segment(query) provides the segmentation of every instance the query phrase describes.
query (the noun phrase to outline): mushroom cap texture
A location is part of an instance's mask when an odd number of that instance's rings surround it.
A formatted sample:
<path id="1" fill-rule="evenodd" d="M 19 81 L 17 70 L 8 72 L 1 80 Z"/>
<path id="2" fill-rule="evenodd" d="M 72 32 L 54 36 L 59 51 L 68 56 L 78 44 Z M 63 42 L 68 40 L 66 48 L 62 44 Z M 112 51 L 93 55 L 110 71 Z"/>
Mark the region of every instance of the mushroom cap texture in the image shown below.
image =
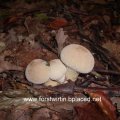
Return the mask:
<path id="1" fill-rule="evenodd" d="M 55 60 L 51 60 L 50 63 L 50 79 L 59 81 L 65 74 L 67 69 L 66 70 L 66 66 L 59 60 L 61 59 L 53 59 Z"/>
<path id="2" fill-rule="evenodd" d="M 87 73 L 91 72 L 93 68 L 95 63 L 94 58 L 90 51 L 86 48 L 83 46 L 76 44 L 71 44 L 67 46 L 62 49 L 61 54 L 60 56 L 62 61 L 64 64 L 78 72 L 83 73 Z"/>
<path id="3" fill-rule="evenodd" d="M 25 74 L 28 81 L 33 83 L 36 84 L 41 84 L 47 82 L 49 80 L 50 72 L 50 68 L 47 64 L 47 62 L 41 59 L 36 59 L 32 61 L 31 61 L 26 68 Z"/>

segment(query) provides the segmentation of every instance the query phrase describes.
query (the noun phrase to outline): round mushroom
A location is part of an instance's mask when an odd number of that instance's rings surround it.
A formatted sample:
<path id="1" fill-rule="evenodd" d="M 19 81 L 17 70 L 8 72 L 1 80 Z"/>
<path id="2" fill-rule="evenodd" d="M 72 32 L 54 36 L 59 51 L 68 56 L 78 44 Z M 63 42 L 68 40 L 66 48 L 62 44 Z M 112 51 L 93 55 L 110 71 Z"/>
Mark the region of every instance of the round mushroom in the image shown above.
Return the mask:
<path id="1" fill-rule="evenodd" d="M 49 80 L 45 83 L 43 84 L 46 86 L 52 86 L 53 87 L 58 85 L 61 84 L 56 81 L 52 80 Z"/>
<path id="2" fill-rule="evenodd" d="M 36 84 L 40 84 L 44 83 L 48 81 L 50 76 L 50 67 L 49 67 L 47 62 L 41 59 L 36 59 L 32 61 L 31 61 L 26 68 L 25 73 L 25 75 L 28 81 L 33 83 Z"/>
<path id="3" fill-rule="evenodd" d="M 50 79 L 55 80 L 61 83 L 64 82 L 65 78 L 65 74 L 67 69 L 66 68 L 64 64 L 59 60 L 61 59 L 53 59 L 55 60 L 51 60 L 50 63 Z"/>
<path id="4" fill-rule="evenodd" d="M 91 72 L 94 66 L 95 62 L 94 63 L 94 58 L 92 54 L 88 49 L 81 45 L 75 44 L 71 44 L 63 48 L 60 55 L 61 59 L 64 64 L 78 72 L 83 73 L 87 73 Z"/>
<path id="5" fill-rule="evenodd" d="M 65 78 L 66 80 L 65 73 L 63 77 L 62 75 L 62 78 L 58 79 L 57 81 L 61 83 L 65 83 Z"/>
<path id="6" fill-rule="evenodd" d="M 66 79 L 67 80 L 76 81 L 77 77 L 78 77 L 79 73 L 72 69 L 68 67 L 67 66 L 67 71 L 65 75 Z"/>

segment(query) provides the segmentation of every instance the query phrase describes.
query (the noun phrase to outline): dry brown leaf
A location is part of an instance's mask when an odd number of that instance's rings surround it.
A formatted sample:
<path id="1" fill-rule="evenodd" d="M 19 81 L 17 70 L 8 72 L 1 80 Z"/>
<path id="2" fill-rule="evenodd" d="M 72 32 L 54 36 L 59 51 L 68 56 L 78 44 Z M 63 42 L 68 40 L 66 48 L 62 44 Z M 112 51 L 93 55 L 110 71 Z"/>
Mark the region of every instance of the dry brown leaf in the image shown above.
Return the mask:
<path id="1" fill-rule="evenodd" d="M 30 61 L 31 62 L 34 58 L 35 59 L 39 58 L 44 55 L 41 50 L 42 49 L 30 49 L 29 51 L 21 48 L 23 50 L 19 50 L 15 55 L 15 59 L 16 58 L 19 66 L 26 67 Z"/>
<path id="2" fill-rule="evenodd" d="M 91 97 L 92 98 L 101 98 L 101 101 L 97 100 L 99 101 L 96 101 L 97 103 L 104 113 L 108 116 L 110 120 L 116 120 L 116 109 L 114 105 L 113 105 L 111 101 L 106 94 L 100 91 L 93 92 L 87 91 L 87 92 Z"/>
<path id="3" fill-rule="evenodd" d="M 107 42 L 102 45 L 102 46 L 108 50 L 119 62 L 120 59 L 120 44 L 118 43 L 113 42 L 111 41 L 107 41 Z"/>
<path id="4" fill-rule="evenodd" d="M 6 112 L 1 110 L 0 113 L 0 120 L 6 120 L 7 116 L 6 117 L 7 113 Z"/>
<path id="5" fill-rule="evenodd" d="M 21 108 L 23 107 L 19 108 L 14 108 L 11 113 L 9 119 L 11 118 L 11 120 L 30 120 L 30 115 L 31 117 L 30 110 L 27 108 L 23 108 L 25 107 Z"/>
<path id="6" fill-rule="evenodd" d="M 9 33 L 8 37 L 10 41 L 15 42 L 17 41 L 17 37 L 16 33 L 14 29 L 11 29 L 8 31 Z"/>
<path id="7" fill-rule="evenodd" d="M 102 111 L 96 103 L 84 103 L 83 105 L 79 105 L 74 107 L 76 114 L 75 118 L 73 119 L 76 120 L 110 120 Z"/>
<path id="8" fill-rule="evenodd" d="M 54 21 L 50 22 L 51 23 L 47 26 L 53 29 L 58 29 L 62 27 L 65 27 L 68 23 L 68 21 L 64 18 L 56 18 Z"/>
<path id="9" fill-rule="evenodd" d="M 50 116 L 49 111 L 50 113 L 50 110 L 46 108 L 42 108 L 33 113 L 32 120 L 49 120 Z"/>
<path id="10" fill-rule="evenodd" d="M 58 31 L 57 35 L 56 33 L 56 38 L 58 46 L 58 51 L 59 55 L 62 49 L 66 39 L 67 39 L 68 35 L 65 35 L 64 30 L 63 32 L 63 28 L 60 28 Z"/>
<path id="11" fill-rule="evenodd" d="M 0 73 L 8 70 L 22 70 L 22 67 L 18 66 L 15 65 L 3 60 L 0 60 Z"/>

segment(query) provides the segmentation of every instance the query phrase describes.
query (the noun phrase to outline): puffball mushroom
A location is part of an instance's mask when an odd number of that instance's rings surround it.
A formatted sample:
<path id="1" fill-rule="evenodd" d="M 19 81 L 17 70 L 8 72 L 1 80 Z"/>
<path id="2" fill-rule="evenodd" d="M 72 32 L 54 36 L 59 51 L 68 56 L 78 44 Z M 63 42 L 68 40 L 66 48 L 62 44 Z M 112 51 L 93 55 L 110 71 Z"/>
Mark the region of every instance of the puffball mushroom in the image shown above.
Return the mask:
<path id="1" fill-rule="evenodd" d="M 67 80 L 76 81 L 77 77 L 78 77 L 79 73 L 72 69 L 68 67 L 67 66 L 67 71 L 65 75 L 66 79 Z"/>
<path id="2" fill-rule="evenodd" d="M 71 44 L 63 48 L 60 55 L 61 59 L 64 64 L 78 72 L 83 73 L 87 73 L 91 72 L 94 66 L 94 58 L 90 51 L 88 49 L 81 45 L 75 44 Z"/>
<path id="3" fill-rule="evenodd" d="M 65 74 L 67 69 L 66 70 L 66 66 L 59 60 L 61 59 L 53 59 L 55 60 L 51 60 L 50 63 L 50 79 L 55 80 L 61 83 L 64 82 L 65 78 Z"/>
<path id="4" fill-rule="evenodd" d="M 26 68 L 25 75 L 28 81 L 33 83 L 36 84 L 41 84 L 47 82 L 49 80 L 50 72 L 50 67 L 49 67 L 47 62 L 41 59 L 36 59 L 32 61 L 31 61 Z"/>
<path id="5" fill-rule="evenodd" d="M 53 87 L 58 85 L 61 84 L 56 81 L 52 80 L 49 80 L 45 83 L 43 84 L 46 86 L 52 86 Z"/>

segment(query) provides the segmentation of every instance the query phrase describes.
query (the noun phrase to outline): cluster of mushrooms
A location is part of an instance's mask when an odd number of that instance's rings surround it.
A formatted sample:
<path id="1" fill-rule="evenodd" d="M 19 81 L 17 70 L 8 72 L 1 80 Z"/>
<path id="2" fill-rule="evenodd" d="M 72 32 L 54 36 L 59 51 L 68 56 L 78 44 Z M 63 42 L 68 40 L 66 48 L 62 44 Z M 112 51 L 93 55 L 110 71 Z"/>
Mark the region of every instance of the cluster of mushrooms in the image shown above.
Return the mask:
<path id="1" fill-rule="evenodd" d="M 87 73 L 91 72 L 93 68 L 95 63 L 94 58 L 92 54 L 88 49 L 81 45 L 75 44 L 70 44 L 63 48 L 60 54 L 60 59 L 54 59 L 48 62 L 44 60 L 40 59 L 36 59 L 30 62 L 26 68 L 25 73 L 25 75 L 28 81 L 33 83 L 36 84 L 43 84 L 46 86 L 56 86 L 60 84 L 66 83 L 69 80 L 75 81 L 80 73 Z"/>

